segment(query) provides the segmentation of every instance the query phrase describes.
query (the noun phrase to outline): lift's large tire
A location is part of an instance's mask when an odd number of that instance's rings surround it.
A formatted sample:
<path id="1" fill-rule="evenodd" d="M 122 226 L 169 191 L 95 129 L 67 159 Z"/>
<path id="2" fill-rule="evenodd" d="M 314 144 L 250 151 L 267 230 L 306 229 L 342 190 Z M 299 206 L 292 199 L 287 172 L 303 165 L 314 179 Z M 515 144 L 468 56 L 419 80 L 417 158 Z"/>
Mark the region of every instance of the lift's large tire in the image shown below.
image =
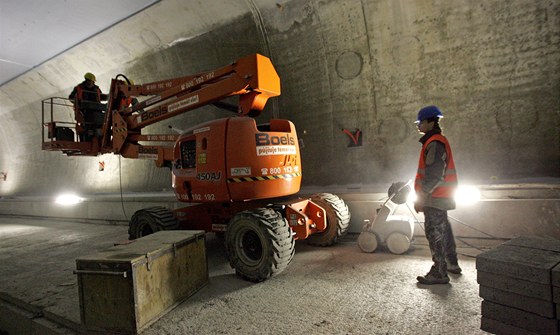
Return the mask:
<path id="1" fill-rule="evenodd" d="M 246 280 L 257 282 L 263 281 L 282 272 L 288 265 L 294 256 L 295 244 L 289 225 L 279 212 L 268 208 L 259 208 L 240 212 L 234 216 L 227 227 L 225 238 L 226 248 L 230 264 L 237 274 Z"/>
<path id="2" fill-rule="evenodd" d="M 178 222 L 169 209 L 157 206 L 139 210 L 133 215 L 130 221 L 128 233 L 129 233 L 129 239 L 132 240 L 163 230 L 175 230 L 179 228 Z"/>
<path id="3" fill-rule="evenodd" d="M 307 242 L 312 245 L 325 246 L 333 245 L 338 239 L 346 234 L 349 227 L 351 214 L 347 206 L 343 200 L 334 194 L 326 193 L 319 194 L 315 194 L 311 198 L 312 201 L 325 209 L 327 218 L 327 227 L 325 231 L 321 233 L 317 233 L 312 235 L 307 238 Z"/>

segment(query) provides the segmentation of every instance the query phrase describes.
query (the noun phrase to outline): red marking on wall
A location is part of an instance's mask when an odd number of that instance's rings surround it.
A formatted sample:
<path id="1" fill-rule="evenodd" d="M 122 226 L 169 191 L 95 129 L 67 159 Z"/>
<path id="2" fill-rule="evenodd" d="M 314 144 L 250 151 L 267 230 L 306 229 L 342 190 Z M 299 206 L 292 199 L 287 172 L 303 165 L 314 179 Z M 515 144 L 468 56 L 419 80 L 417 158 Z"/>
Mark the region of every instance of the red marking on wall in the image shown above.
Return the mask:
<path id="1" fill-rule="evenodd" d="M 342 131 L 348 135 L 351 139 L 352 141 L 348 146 L 348 147 L 352 147 L 361 146 L 362 144 L 362 134 L 360 130 L 356 128 L 355 132 L 353 133 L 348 130 L 343 128 Z"/>

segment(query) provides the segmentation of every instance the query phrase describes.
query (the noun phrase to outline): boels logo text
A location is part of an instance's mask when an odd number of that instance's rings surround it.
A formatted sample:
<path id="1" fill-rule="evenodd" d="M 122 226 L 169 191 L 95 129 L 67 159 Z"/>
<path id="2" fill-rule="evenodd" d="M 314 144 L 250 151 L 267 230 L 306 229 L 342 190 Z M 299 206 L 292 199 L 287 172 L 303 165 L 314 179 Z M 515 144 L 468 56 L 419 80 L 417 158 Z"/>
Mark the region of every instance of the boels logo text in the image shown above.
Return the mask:
<path id="1" fill-rule="evenodd" d="M 151 111 L 147 111 L 140 114 L 141 120 L 141 122 L 143 122 L 165 114 L 168 112 L 167 108 L 162 108 L 157 110 Z"/>
<path id="2" fill-rule="evenodd" d="M 269 134 L 265 133 L 257 133 L 256 135 L 255 133 L 256 144 L 257 146 L 278 145 L 295 145 L 295 139 L 289 136 L 290 135 L 280 136 L 270 136 Z"/>

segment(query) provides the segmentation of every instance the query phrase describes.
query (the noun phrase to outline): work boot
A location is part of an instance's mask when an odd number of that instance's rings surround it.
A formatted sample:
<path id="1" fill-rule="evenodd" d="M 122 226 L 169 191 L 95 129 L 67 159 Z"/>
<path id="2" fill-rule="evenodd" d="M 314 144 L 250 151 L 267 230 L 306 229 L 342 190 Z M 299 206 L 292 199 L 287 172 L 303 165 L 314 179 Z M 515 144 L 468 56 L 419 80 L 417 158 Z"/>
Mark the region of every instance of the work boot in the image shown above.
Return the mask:
<path id="1" fill-rule="evenodd" d="M 450 273 L 457 274 L 461 274 L 462 270 L 460 266 L 457 264 L 448 264 L 447 267 L 447 272 Z"/>
<path id="2" fill-rule="evenodd" d="M 446 260 L 447 270 L 448 273 L 459 274 L 461 274 L 462 270 L 458 264 L 457 260 L 453 261 Z"/>
<path id="3" fill-rule="evenodd" d="M 444 276 L 443 276 L 436 274 L 431 271 L 426 275 L 424 276 L 419 276 L 417 277 L 417 281 L 421 284 L 429 285 L 440 284 L 445 284 L 449 283 L 450 280 L 446 273 Z"/>

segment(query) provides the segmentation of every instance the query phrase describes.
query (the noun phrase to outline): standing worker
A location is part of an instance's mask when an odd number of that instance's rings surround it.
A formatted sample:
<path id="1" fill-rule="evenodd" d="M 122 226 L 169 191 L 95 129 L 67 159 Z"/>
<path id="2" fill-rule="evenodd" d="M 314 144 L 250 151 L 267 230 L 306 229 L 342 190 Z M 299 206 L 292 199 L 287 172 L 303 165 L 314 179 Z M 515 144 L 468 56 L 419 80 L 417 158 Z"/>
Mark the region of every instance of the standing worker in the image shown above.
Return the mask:
<path id="1" fill-rule="evenodd" d="M 68 98 L 74 102 L 75 117 L 78 124 L 78 130 L 80 141 L 88 141 L 93 135 L 93 128 L 91 124 L 92 115 L 88 115 L 89 109 L 83 106 L 82 102 L 86 101 L 100 103 L 102 93 L 99 87 L 95 85 L 96 79 L 95 75 L 89 72 L 84 75 L 84 81 L 75 87 Z"/>
<path id="2" fill-rule="evenodd" d="M 428 285 L 437 284 L 445 284 L 449 282 L 448 272 L 458 274 L 462 271 L 458 264 L 456 249 L 453 233 L 446 212 L 455 208 L 454 194 L 457 187 L 457 177 L 452 152 L 448 140 L 443 135 L 438 121 L 444 116 L 437 106 L 427 106 L 418 111 L 417 122 L 418 131 L 423 135 L 420 140 L 422 146 L 415 183 L 415 189 L 417 197 L 414 207 L 417 212 L 424 212 L 425 222 L 425 233 L 428 241 L 434 264 L 426 275 L 416 277 L 419 283 Z"/>

